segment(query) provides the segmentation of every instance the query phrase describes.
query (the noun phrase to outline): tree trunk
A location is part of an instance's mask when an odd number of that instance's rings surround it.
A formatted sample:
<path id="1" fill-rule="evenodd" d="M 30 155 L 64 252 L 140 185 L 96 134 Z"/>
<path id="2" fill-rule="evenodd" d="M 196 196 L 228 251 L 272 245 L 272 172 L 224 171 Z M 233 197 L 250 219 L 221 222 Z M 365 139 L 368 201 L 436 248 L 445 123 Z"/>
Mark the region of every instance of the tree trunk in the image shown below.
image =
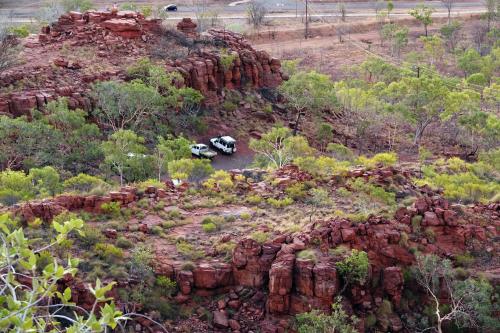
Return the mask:
<path id="1" fill-rule="evenodd" d="M 428 36 L 428 32 L 427 25 L 424 25 L 425 31 L 425 36 L 427 37 Z"/>

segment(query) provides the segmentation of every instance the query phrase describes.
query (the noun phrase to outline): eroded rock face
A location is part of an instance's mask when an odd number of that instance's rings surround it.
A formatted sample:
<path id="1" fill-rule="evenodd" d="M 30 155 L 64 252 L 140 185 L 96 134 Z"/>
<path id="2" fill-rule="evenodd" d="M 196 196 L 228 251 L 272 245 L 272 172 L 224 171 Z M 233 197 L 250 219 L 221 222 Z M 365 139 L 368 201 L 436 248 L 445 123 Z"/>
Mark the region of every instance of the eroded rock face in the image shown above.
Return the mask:
<path id="1" fill-rule="evenodd" d="M 257 51 L 239 34 L 228 31 L 213 29 L 207 32 L 206 38 L 219 42 L 228 46 L 229 54 L 225 55 L 219 51 L 207 52 L 192 55 L 187 58 L 167 63 L 167 69 L 179 71 L 183 75 L 186 85 L 200 91 L 205 97 L 204 104 L 209 105 L 215 105 L 221 101 L 223 88 L 236 89 L 247 87 L 255 89 L 262 88 L 276 88 L 283 80 L 281 69 L 281 63 L 278 59 L 270 57 L 266 51 Z M 226 67 L 221 63 L 221 57 L 234 57 L 233 63 Z M 182 29 L 186 23 L 180 23 Z"/>

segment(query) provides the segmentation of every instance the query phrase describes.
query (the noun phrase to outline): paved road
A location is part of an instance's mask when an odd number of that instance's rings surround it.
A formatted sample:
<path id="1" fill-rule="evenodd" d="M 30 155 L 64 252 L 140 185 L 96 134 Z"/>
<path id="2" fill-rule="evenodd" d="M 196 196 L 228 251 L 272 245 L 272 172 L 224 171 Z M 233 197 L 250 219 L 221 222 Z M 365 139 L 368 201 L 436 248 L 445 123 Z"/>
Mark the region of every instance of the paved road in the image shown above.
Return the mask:
<path id="1" fill-rule="evenodd" d="M 0 15 L 13 17 L 14 21 L 24 21 L 36 16 L 40 8 L 40 1 L 24 0 L 0 0 Z M 305 9 L 305 2 L 302 0 L 260 0 L 267 7 L 269 18 L 292 18 L 303 14 Z M 242 19 L 246 18 L 246 13 L 247 3 L 242 3 L 234 5 L 224 4 L 211 5 L 207 10 L 215 10 L 219 12 L 222 19 Z M 345 2 L 345 4 L 348 16 L 374 16 L 374 2 Z M 337 10 L 339 6 L 335 3 L 315 3 L 310 4 L 311 16 L 338 16 Z M 483 12 L 485 6 L 479 1 L 469 2 L 458 2 L 454 4 L 453 13 L 469 14 Z M 186 0 L 182 1 L 177 1 L 178 7 L 178 12 L 170 15 L 171 19 L 178 19 L 178 17 L 193 17 L 198 8 L 191 5 L 193 1 Z M 418 2 L 416 1 L 395 1 L 394 15 L 406 13 L 409 9 L 414 7 Z M 425 1 L 426 4 L 444 13 L 446 10 L 441 1 Z M 111 2 L 96 1 L 98 8 L 103 9 Z M 151 1 L 144 0 L 133 2 L 147 4 L 153 2 Z M 116 1 L 119 3 L 125 3 L 130 1 Z M 171 3 L 168 0 L 164 3 Z M 153 1 L 155 4 L 159 1 Z"/>

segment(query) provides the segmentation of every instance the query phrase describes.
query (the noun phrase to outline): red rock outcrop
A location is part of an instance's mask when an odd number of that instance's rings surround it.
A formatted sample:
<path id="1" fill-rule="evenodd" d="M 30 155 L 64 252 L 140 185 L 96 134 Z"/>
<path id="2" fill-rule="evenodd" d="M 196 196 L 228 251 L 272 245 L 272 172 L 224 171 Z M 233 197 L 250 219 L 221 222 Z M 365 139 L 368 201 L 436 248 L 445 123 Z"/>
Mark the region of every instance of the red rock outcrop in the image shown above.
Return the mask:
<path id="1" fill-rule="evenodd" d="M 257 51 L 239 34 L 227 31 L 213 29 L 208 31 L 208 38 L 228 45 L 229 54 L 223 54 L 219 51 L 205 52 L 194 54 L 185 59 L 167 62 L 167 69 L 171 71 L 176 70 L 183 75 L 186 85 L 200 91 L 205 97 L 204 104 L 213 105 L 220 101 L 223 89 L 237 89 L 245 87 L 258 89 L 266 87 L 271 88 L 277 87 L 283 80 L 280 60 L 270 57 L 266 51 Z M 229 57 L 234 57 L 233 62 L 225 68 L 221 61 L 221 57 Z"/>
<path id="2" fill-rule="evenodd" d="M 183 33 L 187 36 L 191 38 L 195 38 L 198 36 L 197 31 L 197 23 L 193 22 L 191 18 L 183 18 L 177 25 L 177 30 L 178 30 Z"/>

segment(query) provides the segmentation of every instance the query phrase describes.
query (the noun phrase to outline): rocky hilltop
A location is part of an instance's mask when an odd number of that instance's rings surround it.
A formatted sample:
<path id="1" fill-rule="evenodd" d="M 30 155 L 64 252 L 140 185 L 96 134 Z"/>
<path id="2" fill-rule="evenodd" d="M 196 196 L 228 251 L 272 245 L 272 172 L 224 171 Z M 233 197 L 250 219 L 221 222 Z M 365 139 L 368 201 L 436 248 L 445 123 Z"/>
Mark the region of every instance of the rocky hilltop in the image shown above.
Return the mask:
<path id="1" fill-rule="evenodd" d="M 164 62 L 165 71 L 179 71 L 184 78 L 184 84 L 202 92 L 205 97 L 204 103 L 208 106 L 218 104 L 225 89 L 277 87 L 282 82 L 281 65 L 279 59 L 271 58 L 267 52 L 255 50 L 240 34 L 214 29 L 200 36 L 196 33 L 196 23 L 186 18 L 177 25 L 178 33 L 164 29 L 159 19 L 146 19 L 139 13 L 128 11 L 114 11 L 106 12 L 91 11 L 84 13 L 71 12 L 60 17 L 58 21 L 49 26 L 43 27 L 41 33 L 23 41 L 25 62 L 0 75 L 0 114 L 8 114 L 16 116 L 29 115 L 32 109 L 42 110 L 48 102 L 62 96 L 68 98 L 70 107 L 88 109 L 92 108 L 92 101 L 89 96 L 90 85 L 95 81 L 110 80 L 127 80 L 125 67 L 141 57 L 148 57 L 165 43 L 170 43 L 168 48 L 174 49 L 182 46 L 178 44 L 180 40 L 192 50 L 187 56 L 173 60 L 165 58 L 159 60 Z M 222 64 L 220 58 L 227 55 L 233 60 L 228 64 Z"/>

